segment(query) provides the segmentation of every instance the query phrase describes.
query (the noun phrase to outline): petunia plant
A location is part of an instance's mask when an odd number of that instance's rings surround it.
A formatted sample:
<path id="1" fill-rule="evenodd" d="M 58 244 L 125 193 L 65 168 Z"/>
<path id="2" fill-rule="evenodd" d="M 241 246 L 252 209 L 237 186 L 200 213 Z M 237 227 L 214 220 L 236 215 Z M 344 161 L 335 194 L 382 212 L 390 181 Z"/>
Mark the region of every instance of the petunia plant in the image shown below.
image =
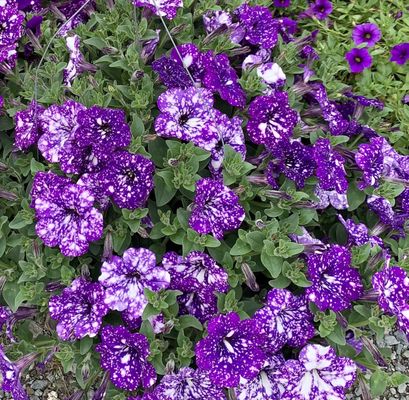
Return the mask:
<path id="1" fill-rule="evenodd" d="M 54 2 L 0 0 L 0 336 L 0 388 L 18 400 L 29 400 L 27 375 L 36 368 L 61 367 L 65 374 L 76 378 L 67 399 L 162 400 L 289 400 L 344 399 L 357 385 L 365 395 L 381 396 L 386 387 L 408 382 L 407 375 L 387 369 L 391 350 L 375 345 L 388 333 L 400 331 L 409 336 L 409 240 L 409 154 L 408 139 L 409 16 L 402 0 L 385 5 L 375 1 L 285 0 L 82 0 Z"/>

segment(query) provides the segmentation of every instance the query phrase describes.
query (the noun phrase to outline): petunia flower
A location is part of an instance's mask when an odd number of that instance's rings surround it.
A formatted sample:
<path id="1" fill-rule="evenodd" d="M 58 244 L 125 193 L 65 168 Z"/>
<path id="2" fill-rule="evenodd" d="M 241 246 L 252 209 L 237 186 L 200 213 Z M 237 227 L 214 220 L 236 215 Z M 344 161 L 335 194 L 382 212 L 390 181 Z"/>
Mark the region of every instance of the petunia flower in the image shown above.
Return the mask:
<path id="1" fill-rule="evenodd" d="M 347 209 L 349 206 L 346 192 L 345 194 L 339 194 L 336 190 L 326 191 L 322 189 L 317 184 L 314 194 L 319 200 L 318 204 L 316 204 L 315 208 L 320 209 L 324 209 L 331 205 L 336 209 L 340 210 Z"/>
<path id="2" fill-rule="evenodd" d="M 324 20 L 331 14 L 333 10 L 333 6 L 330 0 L 315 0 L 311 2 L 310 3 L 309 8 L 303 13 L 300 15 L 303 17 L 314 17 L 320 20 Z"/>
<path id="3" fill-rule="evenodd" d="M 69 61 L 66 67 L 63 71 L 63 85 L 70 87 L 74 79 L 79 75 L 86 71 L 95 72 L 97 68 L 92 64 L 87 62 L 84 57 L 80 50 L 80 37 L 77 35 L 66 37 L 66 45 L 69 52 Z"/>
<path id="4" fill-rule="evenodd" d="M 266 359 L 266 357 L 262 349 L 265 344 L 265 338 L 261 333 L 256 321 L 251 319 L 241 321 L 239 315 L 233 312 L 231 312 L 226 315 L 220 315 L 213 318 L 208 325 L 208 336 L 198 342 L 195 349 L 196 357 L 196 362 L 200 370 L 207 371 L 212 382 L 215 386 L 236 387 L 239 383 L 240 379 L 243 378 L 250 380 L 255 378 L 263 366 Z"/>
<path id="5" fill-rule="evenodd" d="M 56 14 L 57 18 L 62 19 L 64 23 L 60 28 L 58 32 L 59 36 L 64 37 L 72 30 L 81 24 L 87 21 L 89 17 L 94 11 L 95 2 L 93 1 L 89 2 L 82 10 L 80 13 L 77 13 L 80 8 L 84 6 L 87 0 L 73 0 L 69 1 L 66 1 L 57 7 L 58 11 Z"/>
<path id="6" fill-rule="evenodd" d="M 161 112 L 155 121 L 154 127 L 157 134 L 162 137 L 167 138 L 177 138 L 186 141 L 190 141 L 197 146 L 207 150 L 212 150 L 215 146 L 219 139 L 218 131 L 213 116 L 213 97 L 210 91 L 206 89 L 197 89 L 192 87 L 185 90 L 179 89 L 171 89 L 161 94 L 158 99 L 158 107 Z"/>
<path id="7" fill-rule="evenodd" d="M 348 182 L 346 177 L 346 173 L 344 165 L 345 161 L 343 157 L 333 149 L 328 139 L 319 139 L 315 142 L 313 154 L 317 169 L 316 173 L 319 183 L 321 189 L 326 190 L 336 190 L 338 193 L 343 194 L 347 192 L 348 186 Z"/>
<path id="8" fill-rule="evenodd" d="M 162 82 L 168 89 L 172 89 L 177 88 L 185 89 L 192 86 L 192 83 L 188 74 L 185 68 L 180 64 L 176 61 L 165 56 L 163 56 L 152 63 L 152 70 L 158 74 Z"/>
<path id="9" fill-rule="evenodd" d="M 352 73 L 360 73 L 366 69 L 371 67 L 372 63 L 372 57 L 369 52 L 366 48 L 353 48 L 345 54 L 345 58 L 348 62 Z"/>
<path id="10" fill-rule="evenodd" d="M 277 378 L 280 374 L 280 369 L 285 361 L 284 357 L 280 353 L 268 357 L 258 375 L 253 380 L 246 380 L 242 379 L 239 386 L 234 389 L 237 400 L 277 400 L 281 399 L 281 393 L 283 389 Z"/>
<path id="11" fill-rule="evenodd" d="M 394 62 L 399 65 L 404 65 L 409 59 L 409 43 L 401 43 L 399 44 L 394 46 L 391 50 L 391 54 L 390 61 Z"/>
<path id="12" fill-rule="evenodd" d="M 291 4 L 291 0 L 274 0 L 273 5 L 276 7 L 282 8 L 286 8 L 290 6 Z"/>
<path id="13" fill-rule="evenodd" d="M 161 30 L 157 29 L 156 31 L 155 29 L 155 35 L 152 39 L 146 40 L 145 39 L 142 43 L 141 57 L 144 61 L 145 63 L 154 55 L 160 40 L 160 34 Z"/>
<path id="14" fill-rule="evenodd" d="M 208 178 L 203 178 L 196 182 L 196 187 L 193 210 L 189 220 L 189 224 L 192 229 L 201 234 L 205 234 L 212 233 L 215 238 L 222 239 L 225 232 L 236 229 L 240 226 L 245 216 L 245 212 L 243 208 L 239 203 L 239 198 L 232 190 L 225 186 L 221 182 Z"/>
<path id="15" fill-rule="evenodd" d="M 39 137 L 41 134 L 41 116 L 44 111 L 44 107 L 40 105 L 33 100 L 30 104 L 25 110 L 19 111 L 15 114 L 15 136 L 14 143 L 16 148 L 21 151 L 25 151 L 27 150 L 38 141 Z"/>
<path id="16" fill-rule="evenodd" d="M 64 256 L 79 256 L 86 253 L 90 243 L 101 238 L 103 231 L 103 216 L 94 206 L 94 197 L 87 188 L 71 183 L 70 179 L 62 178 L 52 173 L 38 172 L 35 177 L 31 193 L 32 201 L 32 207 L 35 211 L 37 221 L 36 226 L 36 233 L 48 247 L 59 246 Z"/>
<path id="17" fill-rule="evenodd" d="M 167 288 L 170 282 L 170 274 L 161 267 L 156 266 L 156 258 L 154 253 L 147 249 L 143 248 L 130 248 L 125 251 L 122 257 L 114 256 L 109 260 L 103 263 L 101 269 L 101 274 L 98 281 L 106 288 L 106 297 L 105 302 L 111 309 L 121 311 L 129 311 L 134 318 L 142 316 L 145 307 L 148 303 L 144 293 L 145 288 L 155 291 Z"/>
<path id="18" fill-rule="evenodd" d="M 328 309 L 335 311 L 341 311 L 350 308 L 351 302 L 359 299 L 363 291 L 363 287 L 358 270 L 351 267 L 351 262 L 352 256 L 350 252 L 347 248 L 333 244 L 325 253 L 309 255 L 307 261 L 307 277 L 313 284 L 306 289 L 306 295 L 309 300 L 315 303 L 319 310 L 324 311 Z"/>
<path id="19" fill-rule="evenodd" d="M 384 108 L 384 103 L 378 99 L 368 98 L 364 96 L 357 95 L 351 92 L 351 91 L 347 91 L 342 94 L 347 97 L 353 99 L 356 103 L 364 107 L 373 107 L 378 109 L 381 110 Z"/>
<path id="20" fill-rule="evenodd" d="M 94 337 L 98 334 L 102 324 L 102 318 L 108 313 L 109 309 L 105 302 L 105 291 L 101 284 L 97 283 L 93 283 L 81 277 L 74 280 L 68 288 L 64 289 L 61 294 L 50 298 L 49 305 L 49 310 L 51 318 L 58 321 L 56 330 L 59 338 L 63 340 L 83 339 L 85 336 Z"/>
<path id="21" fill-rule="evenodd" d="M 138 7 L 146 7 L 156 14 L 156 15 L 163 16 L 169 19 L 174 19 L 176 16 L 178 8 L 183 7 L 183 0 L 134 0 L 133 4 Z"/>
<path id="22" fill-rule="evenodd" d="M 109 372 L 111 382 L 118 388 L 130 391 L 136 390 L 141 387 L 146 388 L 150 387 L 156 382 L 156 372 L 154 368 L 147 360 L 150 354 L 149 343 L 146 337 L 139 333 L 131 333 L 125 328 L 121 326 L 112 326 L 108 325 L 102 329 L 101 338 L 101 343 L 96 346 L 96 350 L 100 355 L 100 363 L 102 368 Z"/>
<path id="23" fill-rule="evenodd" d="M 187 399 L 192 400 L 226 400 L 226 396 L 224 393 L 223 389 L 216 387 L 209 378 L 209 376 L 207 372 L 185 367 L 180 369 L 177 374 L 166 374 L 161 380 L 159 384 L 151 395 L 153 399 L 170 400 L 183 400 Z"/>
<path id="24" fill-rule="evenodd" d="M 69 100 L 61 105 L 54 104 L 48 108 L 41 114 L 40 119 L 42 134 L 38 141 L 38 148 L 46 160 L 53 163 L 60 161 L 62 152 L 66 142 L 70 139 L 74 137 L 75 130 L 78 125 L 78 113 L 86 108 L 83 105 L 72 100 Z"/>
<path id="25" fill-rule="evenodd" d="M 366 43 L 368 47 L 372 47 L 381 39 L 382 35 L 381 31 L 376 24 L 370 23 L 366 23 L 355 26 L 352 33 L 352 38 L 356 46 L 358 46 L 361 44 Z"/>
<path id="26" fill-rule="evenodd" d="M 140 316 L 136 317 L 132 312 L 126 310 L 121 313 L 121 317 L 124 322 L 126 327 L 131 331 L 139 331 L 143 321 Z M 148 319 L 152 327 L 153 332 L 156 334 L 164 333 L 167 329 L 167 325 L 164 318 L 162 314 L 152 315 Z"/>
<path id="27" fill-rule="evenodd" d="M 344 400 L 345 396 L 344 392 L 353 385 L 356 378 L 356 365 L 351 359 L 344 357 L 338 357 L 335 352 L 331 347 L 326 347 L 316 344 L 309 344 L 302 349 L 297 360 L 288 360 L 280 370 L 281 374 L 277 380 L 284 386 L 284 392 L 282 393 L 281 400 L 312 400 L 323 399 Z"/>
<path id="28" fill-rule="evenodd" d="M 257 66 L 264 64 L 262 63 L 266 63 L 270 60 L 271 56 L 271 50 L 263 49 L 259 49 L 258 51 L 253 54 L 248 55 L 244 60 L 242 64 L 242 70 L 244 71 L 249 70 L 254 67 Z"/>
<path id="29" fill-rule="evenodd" d="M 0 337 L 3 326 L 7 327 L 6 328 L 6 335 L 8 339 L 12 342 L 18 342 L 14 336 L 13 331 L 14 326 L 16 322 L 24 320 L 32 317 L 37 314 L 37 309 L 34 307 L 23 307 L 25 306 L 20 307 L 13 313 L 8 307 L 4 306 L 0 306 Z"/>
<path id="30" fill-rule="evenodd" d="M 273 289 L 268 292 L 266 299 L 266 305 L 255 313 L 254 318 L 259 324 L 263 332 L 268 338 L 265 348 L 266 353 L 273 354 L 280 350 L 286 345 L 293 347 L 302 347 L 315 335 L 315 329 L 313 323 L 313 314 L 309 311 L 307 299 L 304 295 L 296 296 L 286 289 Z"/>
<path id="31" fill-rule="evenodd" d="M 242 108 L 246 105 L 246 95 L 238 80 L 238 77 L 236 72 L 230 65 L 229 59 L 226 54 L 220 54 L 213 56 L 209 56 L 209 61 L 205 68 L 205 71 L 203 79 L 203 83 L 205 87 L 213 92 L 217 92 L 223 100 L 226 100 L 230 105 Z"/>
<path id="32" fill-rule="evenodd" d="M 290 239 L 296 243 L 304 245 L 303 254 L 317 253 L 321 253 L 328 249 L 329 245 L 325 244 L 320 240 L 312 236 L 304 227 L 300 227 L 302 232 L 301 235 L 293 234 L 288 235 Z"/>
<path id="33" fill-rule="evenodd" d="M 126 151 L 118 151 L 113 154 L 112 159 L 108 165 L 99 174 L 100 183 L 105 189 L 105 194 L 111 196 L 114 202 L 118 207 L 132 210 L 144 206 L 154 186 L 153 178 L 154 170 L 154 165 L 152 161 L 139 154 L 133 154 Z"/>
<path id="34" fill-rule="evenodd" d="M 356 223 L 351 219 L 346 220 L 340 215 L 338 215 L 338 218 L 342 224 L 345 228 L 348 234 L 348 241 L 349 245 L 356 246 L 361 246 L 369 242 L 373 246 L 378 245 L 383 247 L 383 241 L 378 237 L 369 235 L 369 229 L 365 224 L 361 223 Z"/>
<path id="35" fill-rule="evenodd" d="M 0 8 L 0 25 L 2 28 L 0 31 L 0 64 L 5 64 L 9 69 L 14 68 L 17 56 L 17 52 L 16 50 L 18 42 L 23 34 L 23 25 L 24 17 L 23 13 L 20 13 L 16 5 L 12 6 L 8 5 Z"/>
<path id="36" fill-rule="evenodd" d="M 286 76 L 281 68 L 277 63 L 273 63 L 269 62 L 261 65 L 257 68 L 257 74 L 265 84 L 270 86 L 272 89 L 276 89 L 280 88 L 285 85 L 286 80 Z"/>
<path id="37" fill-rule="evenodd" d="M 253 100 L 248 109 L 249 119 L 247 126 L 247 131 L 251 140 L 257 144 L 264 144 L 267 148 L 272 149 L 280 142 L 291 137 L 294 129 L 299 120 L 298 113 L 290 107 L 287 93 L 278 91 L 273 94 L 268 96 L 260 96 Z"/>
<path id="38" fill-rule="evenodd" d="M 213 32 L 222 26 L 228 27 L 232 25 L 232 18 L 230 14 L 224 11 L 220 10 L 208 10 L 203 16 L 203 22 L 206 32 L 209 34 Z"/>

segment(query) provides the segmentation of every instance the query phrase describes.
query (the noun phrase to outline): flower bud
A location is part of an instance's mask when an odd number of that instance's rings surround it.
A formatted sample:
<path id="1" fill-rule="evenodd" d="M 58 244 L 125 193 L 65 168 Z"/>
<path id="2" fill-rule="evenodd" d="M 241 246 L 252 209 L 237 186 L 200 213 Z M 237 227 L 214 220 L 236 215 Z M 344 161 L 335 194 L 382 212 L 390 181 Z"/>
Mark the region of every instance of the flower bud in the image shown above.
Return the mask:
<path id="1" fill-rule="evenodd" d="M 253 272 L 250 267 L 247 263 L 243 263 L 241 266 L 242 271 L 245 277 L 245 282 L 246 284 L 252 291 L 257 292 L 260 290 L 259 286 L 256 280 L 256 278 Z"/>
<path id="2" fill-rule="evenodd" d="M 104 246 L 102 258 L 103 260 L 107 260 L 111 259 L 113 252 L 113 245 L 112 234 L 110 230 L 108 230 L 104 241 Z"/>

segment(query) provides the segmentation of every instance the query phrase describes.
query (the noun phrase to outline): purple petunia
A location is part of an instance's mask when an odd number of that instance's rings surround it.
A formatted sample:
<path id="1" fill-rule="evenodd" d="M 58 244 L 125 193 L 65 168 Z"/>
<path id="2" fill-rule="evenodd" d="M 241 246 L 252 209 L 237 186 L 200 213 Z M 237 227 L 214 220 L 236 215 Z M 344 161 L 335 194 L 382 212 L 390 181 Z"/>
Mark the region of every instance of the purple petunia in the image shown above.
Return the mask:
<path id="1" fill-rule="evenodd" d="M 347 91 L 342 94 L 347 97 L 353 99 L 357 104 L 362 106 L 365 107 L 373 107 L 378 109 L 381 110 L 384 108 L 384 103 L 381 101 L 377 99 L 371 98 L 366 98 L 368 97 L 353 94 L 351 91 Z"/>
<path id="2" fill-rule="evenodd" d="M 230 65 L 229 59 L 226 54 L 220 54 L 213 56 L 209 56 L 209 61 L 206 66 L 203 81 L 204 86 L 208 89 L 219 94 L 222 99 L 227 101 L 230 105 L 242 108 L 246 105 L 246 94 L 238 81 L 238 77 L 236 72 Z"/>
<path id="3" fill-rule="evenodd" d="M 66 68 L 64 68 L 63 73 L 63 84 L 68 87 L 70 87 L 74 79 L 79 75 L 85 71 L 89 71 L 96 72 L 96 67 L 86 61 L 80 50 L 80 38 L 77 34 L 66 38 L 66 45 L 69 52 L 69 61 Z"/>
<path id="4" fill-rule="evenodd" d="M 33 100 L 28 107 L 24 110 L 20 111 L 15 114 L 15 138 L 14 142 L 15 146 L 18 150 L 25 151 L 29 149 L 33 145 L 37 143 L 38 139 L 41 134 L 41 116 L 44 111 L 44 107 L 43 107 Z"/>
<path id="5" fill-rule="evenodd" d="M 105 326 L 102 331 L 101 336 L 101 343 L 96 346 L 96 351 L 100 353 L 100 363 L 102 368 L 109 372 L 111 382 L 117 387 L 125 390 L 132 391 L 141 387 L 145 388 L 150 387 L 156 382 L 156 372 L 154 367 L 149 363 L 147 359 L 150 353 L 149 343 L 146 337 L 138 333 L 131 333 L 125 328 L 121 326 Z"/>
<path id="6" fill-rule="evenodd" d="M 277 378 L 280 374 L 280 369 L 285 361 L 284 357 L 280 354 L 276 354 L 268 357 L 258 375 L 252 380 L 241 380 L 239 387 L 235 389 L 234 388 L 237 400 L 279 400 L 281 396 L 282 387 L 279 383 Z"/>
<path id="7" fill-rule="evenodd" d="M 159 16 L 164 16 L 169 19 L 175 18 L 177 13 L 178 8 L 183 7 L 183 0 L 134 0 L 133 4 L 138 7 L 146 7 Z"/>
<path id="8" fill-rule="evenodd" d="M 40 118 L 42 134 L 38 141 L 38 147 L 44 158 L 48 161 L 54 163 L 60 161 L 61 155 L 66 142 L 70 139 L 74 137 L 75 130 L 78 125 L 77 117 L 79 112 L 86 109 L 83 105 L 72 100 L 69 100 L 61 105 L 54 104 L 48 108 L 42 113 Z"/>
<path id="9" fill-rule="evenodd" d="M 159 384 L 151 395 L 153 399 L 162 400 L 226 400 L 226 396 L 221 388 L 216 387 L 211 381 L 207 372 L 185 367 L 186 368 L 181 368 L 177 374 L 169 374 L 164 376 Z"/>
<path id="10" fill-rule="evenodd" d="M 263 49 L 259 49 L 255 54 L 251 54 L 247 56 L 244 60 L 242 64 L 242 69 L 243 71 L 248 70 L 256 66 L 258 66 L 269 61 L 271 57 L 271 50 Z"/>
<path id="11" fill-rule="evenodd" d="M 273 289 L 268 292 L 266 299 L 266 305 L 255 313 L 254 318 L 259 324 L 263 332 L 268 338 L 265 349 L 267 353 L 273 354 L 280 350 L 283 346 L 288 345 L 292 347 L 302 347 L 315 335 L 315 329 L 313 323 L 313 316 L 308 307 L 308 303 L 304 295 L 296 296 L 286 289 Z"/>
<path id="12" fill-rule="evenodd" d="M 217 29 L 223 26 L 229 27 L 232 23 L 232 18 L 230 14 L 224 11 L 220 10 L 211 11 L 207 11 L 203 16 L 203 22 L 206 32 L 209 34 L 213 32 Z"/>
<path id="13" fill-rule="evenodd" d="M 409 59 L 409 43 L 400 43 L 402 44 L 395 45 L 391 50 L 391 54 L 390 61 L 394 62 L 399 65 L 404 65 Z"/>
<path id="14" fill-rule="evenodd" d="M 213 116 L 213 97 L 210 91 L 206 89 L 197 89 L 192 87 L 185 90 L 179 89 L 171 89 L 161 94 L 158 99 L 158 107 L 161 112 L 155 121 L 155 131 L 159 136 L 167 138 L 177 138 L 186 141 L 190 141 L 197 146 L 207 150 L 212 150 L 215 146 L 219 139 L 218 131 Z"/>
<path id="15" fill-rule="evenodd" d="M 24 15 L 17 9 L 16 5 L 0 7 L 0 24 L 1 28 L 0 33 L 0 64 L 4 64 L 10 68 L 14 68 L 17 56 L 17 52 L 16 50 L 18 41 L 23 36 L 23 28 L 22 24 L 24 20 Z"/>
<path id="16" fill-rule="evenodd" d="M 318 139 L 314 145 L 314 157 L 317 167 L 317 172 L 316 172 L 320 187 L 324 190 L 336 190 L 338 193 L 343 194 L 347 192 L 348 187 L 348 183 L 344 166 L 345 162 L 344 158 L 332 148 L 329 139 Z"/>
<path id="17" fill-rule="evenodd" d="M 154 253 L 147 249 L 143 248 L 130 248 L 124 252 L 123 257 L 114 256 L 109 260 L 102 264 L 99 282 L 106 287 L 106 303 L 111 309 L 121 311 L 127 310 L 134 318 L 142 316 L 145 307 L 148 303 L 144 293 L 144 288 L 156 291 L 167 288 L 170 282 L 170 274 L 161 267 L 156 266 L 156 258 Z"/>
<path id="18" fill-rule="evenodd" d="M 282 8 L 286 8 L 290 6 L 291 4 L 291 0 L 274 0 L 273 5 L 276 7 Z"/>
<path id="19" fill-rule="evenodd" d="M 370 23 L 366 23 L 355 26 L 352 33 L 352 38 L 355 44 L 355 45 L 359 46 L 361 44 L 366 43 L 368 47 L 372 47 L 381 39 L 382 35 L 381 31 L 376 24 Z"/>
<path id="20" fill-rule="evenodd" d="M 176 88 L 185 89 L 192 86 L 192 83 L 190 79 L 189 75 L 186 70 L 181 64 L 174 60 L 164 56 L 156 60 L 152 64 L 152 68 L 159 76 L 162 82 L 168 89 L 172 89 Z"/>
<path id="21" fill-rule="evenodd" d="M 376 187 L 379 186 L 379 182 L 383 174 L 384 166 L 384 156 L 382 150 L 384 139 L 379 137 L 377 138 L 372 138 L 369 143 L 361 144 L 358 149 L 358 151 L 355 155 L 355 160 L 357 165 L 363 172 L 362 177 L 364 182 L 360 183 L 360 189 L 368 186 L 372 186 Z"/>
<path id="22" fill-rule="evenodd" d="M 257 69 L 257 74 L 265 84 L 270 86 L 274 90 L 280 88 L 285 85 L 286 76 L 280 66 L 276 63 L 267 62 L 261 65 Z"/>
<path id="23" fill-rule="evenodd" d="M 87 188 L 72 183 L 69 179 L 60 177 L 53 173 L 38 172 L 35 176 L 31 193 L 32 201 L 31 205 L 35 212 L 37 221 L 36 226 L 36 233 L 48 247 L 59 246 L 64 256 L 80 256 L 87 252 L 90 242 L 98 240 L 102 237 L 103 229 L 103 216 L 94 206 L 94 197 Z"/>
<path id="24" fill-rule="evenodd" d="M 102 324 L 102 318 L 108 313 L 109 309 L 105 302 L 105 289 L 98 283 L 93 283 L 81 277 L 74 280 L 68 288 L 64 289 L 61 295 L 51 297 L 49 303 L 49 310 L 51 318 L 58 321 L 56 330 L 59 338 L 65 340 L 81 339 L 86 336 L 95 337 L 98 333 Z"/>
<path id="25" fill-rule="evenodd" d="M 307 272 L 308 278 L 313 284 L 305 290 L 308 299 L 316 304 L 319 310 L 324 311 L 328 309 L 335 311 L 341 311 L 347 309 L 351 306 L 351 302 L 359 299 L 363 291 L 363 287 L 358 270 L 351 267 L 351 260 L 352 256 L 350 252 L 347 248 L 333 244 L 325 253 L 309 255 L 307 261 L 308 272 Z"/>
<path id="26" fill-rule="evenodd" d="M 172 60 L 189 71 L 190 76 L 199 87 L 203 79 L 204 72 L 208 65 L 208 63 L 212 62 L 213 56 L 211 52 L 203 54 L 195 44 L 191 43 L 185 43 L 172 49 L 170 55 L 170 59 Z M 189 87 L 193 84 L 191 78 Z"/>
<path id="27" fill-rule="evenodd" d="M 297 125 L 299 118 L 297 112 L 290 107 L 287 93 L 278 91 L 269 96 L 259 96 L 251 103 L 248 110 L 249 118 L 247 126 L 247 131 L 251 140 L 257 144 L 262 144 L 271 149 L 275 147 L 278 143 L 284 139 L 288 139 L 292 136 L 294 127 Z"/>
<path id="28" fill-rule="evenodd" d="M 144 40 L 142 42 L 141 58 L 143 59 L 145 63 L 155 54 L 158 45 L 160 40 L 160 34 L 161 30 L 157 29 L 156 31 L 155 29 L 155 35 L 152 39 Z"/>
<path id="29" fill-rule="evenodd" d="M 195 350 L 196 356 L 196 362 L 200 370 L 208 371 L 211 380 L 216 386 L 234 387 L 238 385 L 241 378 L 250 379 L 254 379 L 262 368 L 266 359 L 266 357 L 262 349 L 265 344 L 265 338 L 262 334 L 256 321 L 251 319 L 241 321 L 239 315 L 233 312 L 231 312 L 226 315 L 220 315 L 209 321 L 208 328 L 208 336 L 198 342 Z"/>
<path id="30" fill-rule="evenodd" d="M 212 233 L 216 239 L 222 239 L 226 231 L 237 229 L 241 224 L 245 217 L 245 212 L 243 208 L 239 203 L 239 198 L 232 190 L 225 186 L 221 182 L 208 178 L 203 178 L 196 182 L 196 187 L 193 210 L 189 220 L 189 224 L 192 229 L 201 234 L 205 234 Z"/>
<path id="31" fill-rule="evenodd" d="M 239 28 L 242 33 L 245 40 L 252 45 L 257 45 L 264 49 L 270 49 L 274 47 L 278 40 L 278 28 L 277 23 L 273 18 L 268 8 L 267 7 L 257 6 L 252 7 L 246 4 L 244 4 L 237 9 L 236 9 L 235 13 L 239 21 Z"/>
<path id="32" fill-rule="evenodd" d="M 382 239 L 376 236 L 370 236 L 368 228 L 365 224 L 361 223 L 356 223 L 351 219 L 344 220 L 344 218 L 340 215 L 337 216 L 345 228 L 348 234 L 348 244 L 355 246 L 361 246 L 367 243 L 371 243 L 371 246 L 378 245 L 382 247 L 383 243 Z"/>
<path id="33" fill-rule="evenodd" d="M 348 62 L 352 73 L 360 73 L 366 69 L 371 67 L 372 63 L 372 57 L 369 52 L 366 48 L 354 48 L 345 53 L 345 58 Z"/>
<path id="34" fill-rule="evenodd" d="M 319 399 L 326 400 L 332 399 L 345 400 L 345 390 L 352 386 L 356 378 L 356 365 L 351 359 L 343 357 L 337 357 L 335 351 L 330 347 L 326 347 L 316 344 L 309 344 L 302 349 L 297 360 L 288 360 L 280 370 L 281 374 L 277 380 L 284 386 L 284 392 L 282 393 L 281 400 L 315 400 Z"/>
<path id="35" fill-rule="evenodd" d="M 303 16 L 314 17 L 320 20 L 324 20 L 325 19 L 331 14 L 333 10 L 333 6 L 330 0 L 315 0 L 310 3 L 310 4 L 309 8 L 302 14 Z"/>
<path id="36" fill-rule="evenodd" d="M 109 164 L 99 173 L 97 178 L 102 186 L 105 190 L 105 194 L 111 196 L 114 202 L 118 207 L 132 210 L 144 206 L 154 186 L 153 177 L 155 168 L 153 162 L 140 154 L 132 154 L 126 151 L 118 151 L 113 154 L 112 159 Z"/>
<path id="37" fill-rule="evenodd" d="M 318 209 L 323 209 L 327 208 L 330 204 L 336 209 L 340 210 L 347 209 L 349 206 L 346 192 L 345 194 L 340 194 L 334 190 L 330 191 L 326 191 L 322 189 L 317 185 L 314 193 L 317 198 L 318 196 L 319 202 L 315 207 Z"/>

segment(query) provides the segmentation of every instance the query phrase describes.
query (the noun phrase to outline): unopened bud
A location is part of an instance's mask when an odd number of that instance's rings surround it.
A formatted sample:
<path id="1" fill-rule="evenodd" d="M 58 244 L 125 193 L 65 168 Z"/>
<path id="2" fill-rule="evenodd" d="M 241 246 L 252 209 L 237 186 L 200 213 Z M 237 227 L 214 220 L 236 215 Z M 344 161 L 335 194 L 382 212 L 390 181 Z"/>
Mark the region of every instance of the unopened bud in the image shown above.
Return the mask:
<path id="1" fill-rule="evenodd" d="M 0 189 L 0 198 L 2 198 L 6 200 L 12 201 L 16 201 L 18 198 L 19 197 L 15 194 L 14 193 L 3 190 Z"/>
<path id="2" fill-rule="evenodd" d="M 112 234 L 110 230 L 108 230 L 104 242 L 104 246 L 102 258 L 104 261 L 107 260 L 111 259 L 111 258 L 113 254 L 113 245 Z"/>
<path id="3" fill-rule="evenodd" d="M 81 372 L 82 378 L 84 382 L 87 381 L 90 375 L 90 369 L 88 363 L 85 363 L 81 369 Z"/>
<path id="4" fill-rule="evenodd" d="M 256 280 L 256 278 L 253 272 L 250 267 L 247 263 L 243 263 L 241 266 L 242 271 L 245 277 L 245 282 L 246 284 L 252 291 L 257 292 L 260 290 L 259 286 Z"/>
<path id="5" fill-rule="evenodd" d="M 364 379 L 361 375 L 359 375 L 358 379 L 360 390 L 361 388 L 361 396 L 363 400 L 372 400 L 372 397 L 370 393 L 367 385 Z"/>
<path id="6" fill-rule="evenodd" d="M 174 326 L 174 322 L 171 320 L 170 320 L 166 322 L 163 331 L 164 334 L 167 334 L 171 332 Z"/>
<path id="7" fill-rule="evenodd" d="M 266 225 L 265 224 L 263 220 L 259 219 L 255 221 L 255 224 L 258 229 L 264 229 Z"/>
<path id="8" fill-rule="evenodd" d="M 181 24 L 177 26 L 173 28 L 172 28 L 170 32 L 172 36 L 177 35 L 183 32 L 187 27 L 187 25 L 185 24 Z"/>
<path id="9" fill-rule="evenodd" d="M 174 158 L 172 158 L 168 160 L 168 165 L 172 167 L 176 167 L 179 163 L 179 160 Z"/>
<path id="10" fill-rule="evenodd" d="M 175 369 L 175 363 L 174 359 L 169 359 L 167 363 L 166 364 L 165 368 L 165 372 L 168 376 L 168 374 L 173 374 L 173 373 Z"/>
<path id="11" fill-rule="evenodd" d="M 131 81 L 138 81 L 143 78 L 144 74 L 144 72 L 139 70 L 135 71 L 134 71 L 131 77 Z"/>
<path id="12" fill-rule="evenodd" d="M 88 265 L 85 264 L 81 266 L 81 276 L 86 279 L 89 279 L 90 277 L 90 273 Z"/>
<path id="13" fill-rule="evenodd" d="M 113 55 L 118 53 L 118 49 L 117 49 L 113 47 L 105 47 L 101 49 L 102 53 L 106 55 Z"/>
<path id="14" fill-rule="evenodd" d="M 139 235 L 143 238 L 149 238 L 149 234 L 147 230 L 143 227 L 139 227 L 138 232 Z"/>
<path id="15" fill-rule="evenodd" d="M 39 243 L 35 240 L 34 239 L 33 246 L 33 253 L 35 258 L 39 258 L 41 255 L 41 249 Z"/>
<path id="16" fill-rule="evenodd" d="M 370 339 L 362 335 L 361 339 L 363 343 L 365 348 L 367 349 L 379 366 L 383 367 L 387 367 L 388 365 L 379 350 L 373 343 Z"/>

